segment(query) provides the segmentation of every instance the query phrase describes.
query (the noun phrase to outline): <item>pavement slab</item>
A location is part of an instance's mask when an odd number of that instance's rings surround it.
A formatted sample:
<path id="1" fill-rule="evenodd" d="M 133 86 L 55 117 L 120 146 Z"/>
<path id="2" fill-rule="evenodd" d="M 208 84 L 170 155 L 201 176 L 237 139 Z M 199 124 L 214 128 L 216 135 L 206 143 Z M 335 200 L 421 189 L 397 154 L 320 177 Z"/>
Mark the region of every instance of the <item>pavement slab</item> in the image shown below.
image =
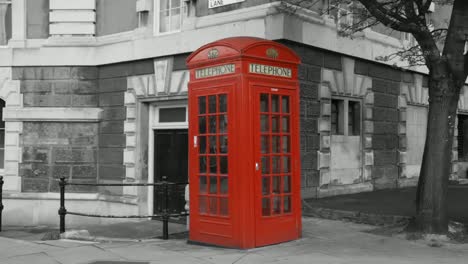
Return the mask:
<path id="1" fill-rule="evenodd" d="M 322 264 L 326 263 L 339 264 L 406 264 L 413 263 L 430 264 L 434 263 L 453 264 L 465 263 L 468 258 L 468 244 L 455 244 L 447 242 L 441 243 L 439 247 L 428 246 L 429 241 L 419 240 L 410 241 L 403 239 L 401 235 L 395 237 L 378 235 L 368 232 L 376 227 L 367 225 L 313 218 L 303 218 L 303 237 L 299 240 L 247 250 L 231 249 L 188 244 L 186 239 L 173 239 L 167 240 L 153 239 L 137 241 L 114 241 L 98 242 L 61 240 L 45 241 L 25 241 L 8 238 L 0 237 L 0 264 L 11 264 L 29 263 L 38 264 L 48 263 L 71 264 L 183 264 L 232 264 L 269 263 L 277 264 L 313 263 Z"/>

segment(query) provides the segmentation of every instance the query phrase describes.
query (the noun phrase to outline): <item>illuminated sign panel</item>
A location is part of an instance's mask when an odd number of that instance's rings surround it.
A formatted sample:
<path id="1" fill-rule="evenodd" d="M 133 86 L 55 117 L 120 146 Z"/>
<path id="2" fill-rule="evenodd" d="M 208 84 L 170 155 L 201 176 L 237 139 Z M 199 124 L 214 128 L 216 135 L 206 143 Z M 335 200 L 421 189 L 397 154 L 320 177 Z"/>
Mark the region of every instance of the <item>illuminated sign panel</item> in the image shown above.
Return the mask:
<path id="1" fill-rule="evenodd" d="M 205 68 L 195 70 L 195 78 L 198 79 L 212 77 L 221 75 L 230 74 L 235 72 L 235 65 L 233 64 L 225 64 L 227 65 L 223 65 Z"/>
<path id="2" fill-rule="evenodd" d="M 274 66 L 259 64 L 250 63 L 249 66 L 249 72 L 251 73 L 267 75 L 274 76 L 290 78 L 292 78 L 292 70 L 288 68 Z"/>

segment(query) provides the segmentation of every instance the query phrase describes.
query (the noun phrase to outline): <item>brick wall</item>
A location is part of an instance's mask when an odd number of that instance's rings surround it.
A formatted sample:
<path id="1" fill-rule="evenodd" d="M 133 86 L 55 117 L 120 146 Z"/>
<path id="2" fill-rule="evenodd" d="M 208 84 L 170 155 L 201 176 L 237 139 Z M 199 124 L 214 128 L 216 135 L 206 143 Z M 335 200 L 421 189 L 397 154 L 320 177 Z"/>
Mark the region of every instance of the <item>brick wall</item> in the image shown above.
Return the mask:
<path id="1" fill-rule="evenodd" d="M 97 154 L 98 140 L 97 135 L 98 123 L 69 122 L 24 122 L 20 142 L 22 149 L 22 161 L 19 165 L 19 174 L 22 178 L 22 192 L 53 192 L 58 190 L 56 179 L 63 176 L 70 180 L 77 182 L 95 183 L 97 179 Z M 13 79 L 20 80 L 20 89 L 23 96 L 24 107 L 98 107 L 97 82 L 97 67 L 15 67 L 13 71 Z M 67 189 L 74 192 L 93 191 L 89 187 L 75 186 Z"/>

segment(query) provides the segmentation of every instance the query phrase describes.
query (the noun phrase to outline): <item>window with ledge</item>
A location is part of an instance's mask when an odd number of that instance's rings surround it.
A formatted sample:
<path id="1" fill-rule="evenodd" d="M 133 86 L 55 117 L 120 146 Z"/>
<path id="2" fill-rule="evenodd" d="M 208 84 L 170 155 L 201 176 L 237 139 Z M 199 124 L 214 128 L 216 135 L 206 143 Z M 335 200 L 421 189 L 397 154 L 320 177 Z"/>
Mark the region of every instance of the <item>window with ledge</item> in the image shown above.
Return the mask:
<path id="1" fill-rule="evenodd" d="M 331 135 L 359 136 L 361 132 L 361 105 L 360 101 L 348 99 L 332 99 L 331 102 Z"/>
<path id="2" fill-rule="evenodd" d="M 12 21 L 11 4 L 11 0 L 0 0 L 0 46 L 8 45 L 8 41 L 11 37 L 12 33 Z"/>
<path id="3" fill-rule="evenodd" d="M 155 0 L 154 2 L 155 14 L 154 19 L 155 23 L 154 30 L 155 34 L 162 34 L 166 33 L 177 32 L 181 30 L 183 19 L 187 9 L 186 6 L 186 2 L 183 0 Z"/>

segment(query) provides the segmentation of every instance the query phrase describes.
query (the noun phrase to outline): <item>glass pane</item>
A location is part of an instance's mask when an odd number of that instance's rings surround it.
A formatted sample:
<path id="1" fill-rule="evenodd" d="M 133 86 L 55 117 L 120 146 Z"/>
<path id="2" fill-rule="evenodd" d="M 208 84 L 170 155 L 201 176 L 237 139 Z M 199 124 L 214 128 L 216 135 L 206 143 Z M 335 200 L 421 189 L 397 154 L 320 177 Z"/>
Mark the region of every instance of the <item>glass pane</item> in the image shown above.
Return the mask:
<path id="1" fill-rule="evenodd" d="M 216 174 L 217 172 L 217 158 L 214 156 L 213 156 L 209 158 L 210 165 L 209 172 L 213 174 Z"/>
<path id="2" fill-rule="evenodd" d="M 211 95 L 208 100 L 209 106 L 209 113 L 214 113 L 218 112 L 216 110 L 216 97 L 215 95 Z"/>
<path id="3" fill-rule="evenodd" d="M 0 169 L 3 169 L 4 167 L 4 162 L 5 156 L 4 158 L 5 153 L 5 150 L 4 149 L 0 149 Z"/>
<path id="4" fill-rule="evenodd" d="M 220 193 L 223 194 L 228 194 L 228 177 L 220 177 Z"/>
<path id="5" fill-rule="evenodd" d="M 206 98 L 204 95 L 203 97 L 199 97 L 198 100 L 199 114 L 205 114 L 206 112 Z"/>
<path id="6" fill-rule="evenodd" d="M 182 1 L 178 0 L 171 0 L 171 8 L 175 8 L 180 7 L 180 2 Z"/>
<path id="7" fill-rule="evenodd" d="M 291 211 L 291 197 L 289 196 L 284 196 L 283 199 L 283 209 L 284 213 L 290 213 Z"/>
<path id="8" fill-rule="evenodd" d="M 263 156 L 262 159 L 261 164 L 261 168 L 262 174 L 269 174 L 270 172 L 270 168 L 269 157 L 267 156 Z"/>
<path id="9" fill-rule="evenodd" d="M 289 113 L 289 96 L 282 96 L 282 113 Z"/>
<path id="10" fill-rule="evenodd" d="M 272 136 L 272 153 L 280 153 L 280 136 Z"/>
<path id="11" fill-rule="evenodd" d="M 199 116 L 199 134 L 205 134 L 206 132 L 206 118 L 205 116 L 201 116 L 200 118 Z"/>
<path id="12" fill-rule="evenodd" d="M 224 113 L 222 112 L 227 112 L 227 95 L 223 94 L 221 96 L 220 94 L 218 98 L 219 100 L 219 112 Z"/>
<path id="13" fill-rule="evenodd" d="M 162 32 L 167 32 L 169 31 L 169 27 L 170 19 L 169 15 L 167 11 L 162 11 L 164 12 L 160 12 L 159 27 L 159 32 L 164 33 Z"/>
<path id="14" fill-rule="evenodd" d="M 272 173 L 280 173 L 280 156 L 273 156 L 272 159 Z"/>
<path id="15" fill-rule="evenodd" d="M 224 197 L 219 199 L 220 205 L 220 215 L 225 216 L 229 215 L 229 207 L 228 198 L 224 198 Z"/>
<path id="16" fill-rule="evenodd" d="M 277 95 L 272 95 L 271 98 L 271 112 L 279 112 L 279 96 Z"/>
<path id="17" fill-rule="evenodd" d="M 160 0 L 160 10 L 162 10 L 169 9 L 170 7 L 170 2 L 167 0 Z"/>
<path id="18" fill-rule="evenodd" d="M 209 153 L 213 154 L 216 153 L 217 149 L 217 145 L 216 138 L 218 137 L 214 136 L 210 136 L 208 137 L 209 141 Z"/>
<path id="19" fill-rule="evenodd" d="M 273 184 L 272 188 L 273 193 L 280 193 L 281 187 L 281 177 L 279 176 L 273 176 Z"/>
<path id="20" fill-rule="evenodd" d="M 289 136 L 283 136 L 282 139 L 282 152 L 285 153 L 289 153 L 290 151 L 290 149 Z"/>
<path id="21" fill-rule="evenodd" d="M 181 26 L 181 13 L 180 15 L 181 9 L 179 8 L 175 9 L 172 9 L 171 12 L 171 31 L 173 31 L 180 30 Z"/>
<path id="22" fill-rule="evenodd" d="M 209 133 L 215 133 L 217 132 L 216 127 L 217 129 L 217 120 L 216 116 L 209 116 Z"/>
<path id="23" fill-rule="evenodd" d="M 289 117 L 285 116 L 283 116 L 282 119 L 282 125 L 281 123 L 282 128 L 282 132 L 289 132 Z"/>
<path id="24" fill-rule="evenodd" d="M 220 165 L 219 163 L 220 169 L 220 174 L 227 174 L 228 172 L 228 157 L 226 156 L 222 156 L 218 157 L 220 158 Z"/>
<path id="25" fill-rule="evenodd" d="M 269 146 L 270 148 L 269 141 L 269 136 L 261 136 L 261 153 L 269 153 Z"/>
<path id="26" fill-rule="evenodd" d="M 227 136 L 219 136 L 218 138 L 219 142 L 218 140 L 219 148 L 219 153 L 224 153 L 224 154 L 228 153 L 228 140 Z"/>
<path id="27" fill-rule="evenodd" d="M 199 159 L 199 172 L 202 173 L 206 173 L 206 161 L 207 157 L 203 156 L 200 156 Z"/>
<path id="28" fill-rule="evenodd" d="M 292 172 L 290 170 L 290 157 L 288 156 L 282 156 L 282 172 L 284 173 L 288 173 Z"/>
<path id="29" fill-rule="evenodd" d="M 261 115 L 261 132 L 269 132 L 269 116 L 267 115 Z"/>
<path id="30" fill-rule="evenodd" d="M 228 125 L 228 119 L 227 115 L 222 115 L 220 116 L 219 117 L 219 133 L 227 133 Z"/>
<path id="31" fill-rule="evenodd" d="M 207 191 L 207 181 L 206 176 L 200 176 L 199 179 L 199 192 L 202 193 L 206 193 Z"/>
<path id="32" fill-rule="evenodd" d="M 217 177 L 215 176 L 210 176 L 209 179 L 209 193 L 212 194 L 217 194 Z"/>
<path id="33" fill-rule="evenodd" d="M 206 137 L 204 136 L 200 136 L 199 139 L 199 153 L 202 154 L 206 153 Z"/>
<path id="34" fill-rule="evenodd" d="M 274 116 L 273 115 L 271 120 L 272 124 L 272 132 L 275 133 L 280 132 L 279 125 L 279 116 L 277 115 Z"/>
<path id="35" fill-rule="evenodd" d="M 269 98 L 268 94 L 261 94 L 260 97 L 260 111 L 263 112 L 269 112 Z"/>
<path id="36" fill-rule="evenodd" d="M 217 214 L 217 198 L 215 197 L 209 197 L 209 213 L 212 214 Z"/>
<path id="37" fill-rule="evenodd" d="M 207 197 L 203 196 L 200 196 L 199 199 L 199 213 L 202 214 L 207 213 L 207 207 L 208 201 Z"/>
<path id="38" fill-rule="evenodd" d="M 274 197 L 273 198 L 273 214 L 280 214 L 281 212 L 281 198 L 280 196 L 276 196 Z"/>
<path id="39" fill-rule="evenodd" d="M 262 177 L 262 194 L 265 195 L 269 195 L 270 193 L 270 177 L 266 176 L 268 177 Z"/>
<path id="40" fill-rule="evenodd" d="M 169 122 L 185 122 L 186 120 L 186 109 L 185 107 L 182 107 L 178 108 L 160 108 L 159 111 L 159 121 L 160 123 Z"/>
<path id="41" fill-rule="evenodd" d="M 284 176 L 283 179 L 283 192 L 286 193 L 290 193 L 291 191 L 291 183 L 290 185 L 291 180 L 291 176 Z"/>
<path id="42" fill-rule="evenodd" d="M 262 198 L 262 215 L 265 216 L 270 216 L 271 214 L 271 208 L 270 199 L 268 198 Z"/>

